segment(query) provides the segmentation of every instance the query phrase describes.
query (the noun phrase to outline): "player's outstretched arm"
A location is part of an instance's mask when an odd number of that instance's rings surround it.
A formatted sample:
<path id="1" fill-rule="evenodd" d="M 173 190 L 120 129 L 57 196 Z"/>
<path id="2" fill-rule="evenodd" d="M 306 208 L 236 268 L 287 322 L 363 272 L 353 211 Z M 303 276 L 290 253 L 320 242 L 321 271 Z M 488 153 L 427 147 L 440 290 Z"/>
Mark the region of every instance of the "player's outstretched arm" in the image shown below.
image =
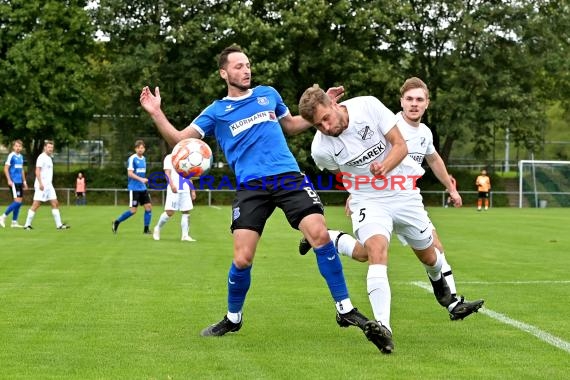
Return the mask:
<path id="1" fill-rule="evenodd" d="M 153 94 L 149 87 L 145 86 L 142 90 L 140 97 L 140 101 L 141 105 L 150 116 L 155 124 L 159 132 L 171 147 L 173 146 L 182 139 L 193 137 L 194 138 L 201 138 L 200 133 L 190 126 L 181 131 L 177 130 L 169 121 L 161 108 L 161 100 L 159 87 L 155 87 L 155 93 Z"/>
<path id="2" fill-rule="evenodd" d="M 447 189 L 455 207 L 462 207 L 462 199 L 450 177 L 448 173 L 444 162 L 440 155 L 436 152 L 432 153 L 434 154 L 426 155 L 425 157 L 428 164 L 437 178 L 443 186 Z"/>

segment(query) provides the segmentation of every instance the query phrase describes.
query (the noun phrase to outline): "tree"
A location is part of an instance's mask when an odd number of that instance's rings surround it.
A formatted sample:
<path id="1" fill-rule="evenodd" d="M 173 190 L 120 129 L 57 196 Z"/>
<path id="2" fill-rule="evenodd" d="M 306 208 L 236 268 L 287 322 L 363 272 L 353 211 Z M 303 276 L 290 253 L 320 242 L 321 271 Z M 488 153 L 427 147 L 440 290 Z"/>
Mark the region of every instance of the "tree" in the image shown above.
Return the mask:
<path id="1" fill-rule="evenodd" d="M 94 58 L 93 26 L 89 17 L 84 8 L 87 2 L 72 0 L 65 1 L 49 0 L 13 0 L 2 3 L 0 7 L 0 56 L 0 129 L 6 141 L 18 138 L 23 140 L 27 148 L 29 163 L 31 167 L 42 149 L 44 139 L 53 139 L 58 144 L 68 144 L 75 141 L 85 133 L 85 126 L 92 116 L 93 102 L 91 63 Z"/>

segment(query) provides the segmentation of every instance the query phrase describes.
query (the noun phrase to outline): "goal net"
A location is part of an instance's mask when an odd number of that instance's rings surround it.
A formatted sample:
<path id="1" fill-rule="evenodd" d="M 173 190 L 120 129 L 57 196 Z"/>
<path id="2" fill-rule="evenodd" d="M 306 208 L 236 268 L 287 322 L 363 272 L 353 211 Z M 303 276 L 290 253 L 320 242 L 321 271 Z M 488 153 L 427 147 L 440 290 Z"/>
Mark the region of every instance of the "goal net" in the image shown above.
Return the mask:
<path id="1" fill-rule="evenodd" d="M 570 207 L 570 161 L 521 160 L 518 165 L 519 171 L 519 208 L 526 207 Z"/>

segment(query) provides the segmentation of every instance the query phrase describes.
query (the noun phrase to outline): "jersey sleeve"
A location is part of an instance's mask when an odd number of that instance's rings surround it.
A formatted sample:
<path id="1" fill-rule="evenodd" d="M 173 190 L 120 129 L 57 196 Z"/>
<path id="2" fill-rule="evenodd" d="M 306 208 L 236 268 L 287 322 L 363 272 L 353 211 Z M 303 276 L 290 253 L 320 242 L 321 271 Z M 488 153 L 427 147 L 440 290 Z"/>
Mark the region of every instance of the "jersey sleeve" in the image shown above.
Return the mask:
<path id="1" fill-rule="evenodd" d="M 163 163 L 163 170 L 173 170 L 172 160 L 172 156 L 173 155 L 169 154 L 164 158 Z"/>
<path id="2" fill-rule="evenodd" d="M 275 108 L 275 112 L 278 119 L 280 119 L 290 113 L 290 112 L 287 106 L 284 102 L 281 96 L 277 90 L 270 86 L 268 86 L 269 91 L 271 92 L 275 100 L 276 105 Z"/>
<path id="3" fill-rule="evenodd" d="M 190 127 L 194 128 L 201 134 L 202 138 L 207 135 L 210 136 L 214 135 L 216 122 L 216 115 L 215 110 L 217 101 L 215 101 L 207 107 L 191 122 Z"/>
<path id="4" fill-rule="evenodd" d="M 5 162 L 5 166 L 11 166 L 12 162 L 11 163 L 12 159 L 12 158 L 14 155 L 12 151 L 7 157 L 6 161 Z"/>
<path id="5" fill-rule="evenodd" d="M 397 119 L 396 115 L 379 100 L 375 97 L 369 96 L 367 98 L 368 108 L 368 112 L 372 115 L 372 119 L 378 121 L 377 126 L 381 133 L 385 136 L 397 123 Z"/>
<path id="6" fill-rule="evenodd" d="M 311 147 L 311 155 L 317 166 L 321 170 L 326 169 L 330 171 L 338 171 L 339 167 L 338 163 L 334 159 L 334 154 L 332 154 L 328 146 L 325 141 L 323 141 L 321 132 L 317 132 L 313 140 Z"/>
<path id="7" fill-rule="evenodd" d="M 433 140 L 433 134 L 429 127 L 428 128 L 426 124 L 421 124 L 423 128 L 425 133 L 427 146 L 426 151 L 426 155 L 430 155 L 436 152 L 436 151 Z"/>
<path id="8" fill-rule="evenodd" d="M 134 159 L 135 155 L 131 155 L 128 160 L 127 163 L 127 170 L 135 170 L 134 163 Z"/>

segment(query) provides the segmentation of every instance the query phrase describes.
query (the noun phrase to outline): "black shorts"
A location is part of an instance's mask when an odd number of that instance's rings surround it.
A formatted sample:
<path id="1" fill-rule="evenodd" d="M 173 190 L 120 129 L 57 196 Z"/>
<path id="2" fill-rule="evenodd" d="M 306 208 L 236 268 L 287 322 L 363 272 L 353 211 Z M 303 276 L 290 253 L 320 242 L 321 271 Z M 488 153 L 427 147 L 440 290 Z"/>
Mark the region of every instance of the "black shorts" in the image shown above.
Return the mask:
<path id="1" fill-rule="evenodd" d="M 136 207 L 140 205 L 150 204 L 151 202 L 150 196 L 148 192 L 149 191 L 131 191 L 133 190 L 129 191 L 129 207 Z"/>
<path id="2" fill-rule="evenodd" d="M 247 229 L 255 231 L 261 235 L 267 220 L 277 207 L 283 210 L 291 227 L 297 229 L 301 221 L 305 216 L 313 214 L 324 214 L 324 207 L 318 195 L 309 181 L 303 174 L 296 172 L 280 174 L 246 182 L 238 186 L 232 208 L 232 216 L 231 231 L 238 229 Z"/>
<path id="3" fill-rule="evenodd" d="M 489 192 L 480 192 L 482 191 L 478 192 L 478 198 L 481 199 L 489 198 Z"/>
<path id="4" fill-rule="evenodd" d="M 13 198 L 19 198 L 23 197 L 23 183 L 13 183 L 13 186 L 9 188 L 9 190 Z"/>

